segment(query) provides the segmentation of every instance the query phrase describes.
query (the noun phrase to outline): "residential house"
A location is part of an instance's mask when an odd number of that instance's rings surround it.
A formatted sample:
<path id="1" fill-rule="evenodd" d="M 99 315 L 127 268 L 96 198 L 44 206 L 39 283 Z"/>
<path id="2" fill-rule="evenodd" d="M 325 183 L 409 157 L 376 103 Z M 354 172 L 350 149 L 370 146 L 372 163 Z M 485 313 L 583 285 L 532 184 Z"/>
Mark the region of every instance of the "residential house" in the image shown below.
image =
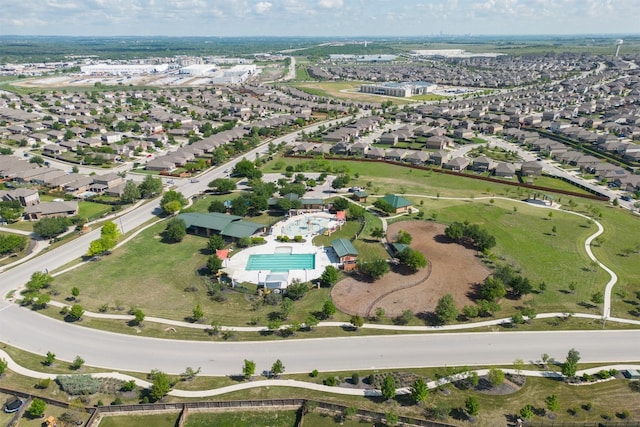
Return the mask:
<path id="1" fill-rule="evenodd" d="M 521 174 L 524 176 L 541 176 L 543 169 L 541 162 L 535 161 L 528 161 L 522 163 L 521 168 Z"/>
<path id="2" fill-rule="evenodd" d="M 495 161 L 487 156 L 480 156 L 474 159 L 473 158 L 472 170 L 479 172 L 483 172 L 492 170 L 495 166 Z"/>
<path id="3" fill-rule="evenodd" d="M 470 162 L 469 158 L 463 157 L 457 157 L 455 158 L 450 160 L 443 165 L 443 168 L 446 169 L 459 172 L 464 170 L 469 166 Z"/>
<path id="4" fill-rule="evenodd" d="M 513 163 L 503 162 L 499 162 L 495 167 L 494 171 L 494 175 L 500 177 L 512 178 L 516 172 L 516 167 Z"/>
<path id="5" fill-rule="evenodd" d="M 23 217 L 27 220 L 35 221 L 43 218 L 60 217 L 68 217 L 77 215 L 78 211 L 78 201 L 55 201 L 53 202 L 43 202 L 25 207 Z"/>

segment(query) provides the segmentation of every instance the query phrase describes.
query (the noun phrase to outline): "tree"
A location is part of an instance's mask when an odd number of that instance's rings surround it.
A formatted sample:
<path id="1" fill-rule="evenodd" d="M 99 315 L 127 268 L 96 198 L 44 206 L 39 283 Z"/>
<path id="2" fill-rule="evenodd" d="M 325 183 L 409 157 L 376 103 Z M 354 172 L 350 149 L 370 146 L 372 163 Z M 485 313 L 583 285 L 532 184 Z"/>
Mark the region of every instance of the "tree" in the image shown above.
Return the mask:
<path id="1" fill-rule="evenodd" d="M 139 186 L 138 189 L 142 198 L 151 198 L 159 195 L 162 191 L 163 186 L 161 178 L 151 175 L 147 175 Z"/>
<path id="2" fill-rule="evenodd" d="M 210 274 L 213 275 L 217 274 L 220 269 L 222 268 L 223 262 L 216 254 L 210 256 L 207 262 L 207 270 L 208 268 Z"/>
<path id="3" fill-rule="evenodd" d="M 276 377 L 278 377 L 285 372 L 285 368 L 281 360 L 277 359 L 273 364 L 271 368 L 271 374 Z"/>
<path id="4" fill-rule="evenodd" d="M 513 363 L 513 367 L 516 373 L 516 374 L 520 375 L 524 369 L 525 365 L 524 361 L 522 359 L 518 358 L 516 358 Z"/>
<path id="5" fill-rule="evenodd" d="M 161 208 L 168 214 L 173 214 L 179 211 L 183 207 L 187 205 L 187 201 L 182 193 L 174 190 L 170 190 L 165 193 L 162 198 L 160 204 Z"/>
<path id="6" fill-rule="evenodd" d="M 334 285 L 338 281 L 340 274 L 338 269 L 331 265 L 328 265 L 323 272 L 320 278 L 321 283 L 325 286 L 330 286 Z"/>
<path id="7" fill-rule="evenodd" d="M 545 398 L 545 402 L 548 410 L 554 412 L 558 410 L 559 408 L 559 400 L 557 395 L 555 394 L 551 394 L 553 395 L 550 395 Z"/>
<path id="8" fill-rule="evenodd" d="M 74 300 L 80 295 L 80 290 L 79 288 L 74 286 L 73 288 L 72 286 L 71 293 Z"/>
<path id="9" fill-rule="evenodd" d="M 371 236 L 375 238 L 381 238 L 385 237 L 385 233 L 383 229 L 380 227 L 375 227 L 371 232 Z"/>
<path id="10" fill-rule="evenodd" d="M 357 315 L 353 315 L 352 317 L 351 315 L 350 321 L 351 325 L 356 329 L 363 326 L 364 324 L 364 320 L 361 316 Z"/>
<path id="11" fill-rule="evenodd" d="M 325 301 L 322 307 L 322 313 L 325 318 L 329 318 L 335 314 L 337 310 L 334 304 L 331 300 L 326 300 L 328 301 Z"/>
<path id="12" fill-rule="evenodd" d="M 388 214 L 395 213 L 395 208 L 390 203 L 383 199 L 377 199 L 373 204 L 374 207 Z"/>
<path id="13" fill-rule="evenodd" d="M 459 314 L 452 296 L 451 294 L 446 294 L 438 300 L 438 302 L 435 311 L 436 316 L 440 324 L 445 324 L 453 321 L 457 318 Z"/>
<path id="14" fill-rule="evenodd" d="M 45 359 L 43 363 L 46 366 L 51 366 L 54 362 L 56 358 L 56 355 L 50 351 L 48 351 L 46 355 Z"/>
<path id="15" fill-rule="evenodd" d="M 510 288 L 513 295 L 519 297 L 532 293 L 533 287 L 529 279 L 524 277 L 520 275 L 515 276 L 509 283 Z"/>
<path id="16" fill-rule="evenodd" d="M 408 247 L 397 254 L 397 257 L 401 263 L 407 267 L 410 271 L 417 272 L 421 268 L 427 267 L 427 260 L 421 252 Z"/>
<path id="17" fill-rule="evenodd" d="M 71 321 L 76 321 L 81 320 L 82 317 L 84 313 L 84 310 L 81 305 L 77 304 L 74 304 L 71 308 L 68 313 L 68 316 Z"/>
<path id="18" fill-rule="evenodd" d="M 120 200 L 124 203 L 133 203 L 141 197 L 141 194 L 137 184 L 132 180 L 127 180 L 124 186 L 122 195 Z"/>
<path id="19" fill-rule="evenodd" d="M 8 366 L 8 362 L 4 359 L 0 359 L 0 375 L 4 374 Z"/>
<path id="20" fill-rule="evenodd" d="M 90 257 L 96 256 L 100 255 L 104 253 L 108 250 L 106 244 L 105 240 L 101 238 L 100 238 L 90 242 L 90 245 L 88 250 L 87 251 L 87 256 Z"/>
<path id="21" fill-rule="evenodd" d="M 26 289 L 30 291 L 38 291 L 41 289 L 46 288 L 53 282 L 54 278 L 50 274 L 43 272 L 37 271 L 32 274 L 29 281 L 25 285 Z"/>
<path id="22" fill-rule="evenodd" d="M 215 199 L 217 200 L 212 200 L 208 207 L 208 211 L 211 212 L 226 213 L 227 209 L 223 201 L 219 200 Z"/>
<path id="23" fill-rule="evenodd" d="M 381 393 L 384 398 L 388 400 L 393 399 L 396 395 L 396 384 L 394 379 L 391 375 L 387 375 L 384 379 L 381 388 Z"/>
<path id="24" fill-rule="evenodd" d="M 193 322 L 197 322 L 198 321 L 204 317 L 204 313 L 202 308 L 200 304 L 197 304 L 192 311 L 192 315 L 191 318 Z"/>
<path id="25" fill-rule="evenodd" d="M 85 362 L 78 354 L 78 357 L 77 355 L 71 364 L 70 364 L 69 368 L 73 370 L 77 370 L 81 368 L 84 364 Z"/>
<path id="26" fill-rule="evenodd" d="M 413 402 L 416 404 L 423 402 L 427 399 L 429 394 L 429 390 L 426 383 L 423 378 L 420 377 L 414 381 L 410 388 L 410 394 Z"/>
<path id="27" fill-rule="evenodd" d="M 260 178 L 262 177 L 262 172 L 256 168 L 254 163 L 244 158 L 236 164 L 233 171 L 233 176 L 246 177 L 249 179 Z"/>
<path id="28" fill-rule="evenodd" d="M 43 416 L 45 412 L 46 408 L 46 404 L 42 399 L 38 398 L 34 398 L 31 404 L 27 410 L 28 415 L 32 418 L 39 418 Z"/>
<path id="29" fill-rule="evenodd" d="M 66 217 L 54 217 L 50 218 L 43 218 L 35 223 L 33 227 L 34 233 L 45 239 L 48 239 L 57 236 L 62 233 L 66 231 L 67 229 L 72 223 L 70 219 Z"/>
<path id="30" fill-rule="evenodd" d="M 396 241 L 397 243 L 409 245 L 412 241 L 412 237 L 411 234 L 403 230 L 400 230 L 397 237 Z"/>
<path id="31" fill-rule="evenodd" d="M 380 258 L 376 258 L 372 260 L 367 262 L 362 260 L 358 260 L 357 267 L 359 272 L 364 275 L 369 277 L 373 281 L 377 280 L 389 271 L 389 266 L 386 260 Z"/>
<path id="32" fill-rule="evenodd" d="M 492 386 L 496 387 L 504 383 L 505 378 L 505 374 L 504 373 L 501 369 L 495 368 L 491 368 L 487 374 L 487 379 Z"/>
<path id="33" fill-rule="evenodd" d="M 482 299 L 493 301 L 500 299 L 506 295 L 506 290 L 502 280 L 496 277 L 492 276 L 488 276 L 479 287 L 479 294 Z"/>
<path id="34" fill-rule="evenodd" d="M 201 372 L 201 368 L 195 369 L 191 368 L 193 367 L 187 366 L 189 367 L 186 367 L 184 372 L 180 374 L 181 379 L 184 381 L 191 381 Z"/>
<path id="35" fill-rule="evenodd" d="M 305 320 L 304 323 L 305 327 L 311 330 L 316 326 L 318 325 L 319 321 L 319 320 L 314 314 L 310 314 Z"/>
<path id="36" fill-rule="evenodd" d="M 280 317 L 283 321 L 284 320 L 288 319 L 294 308 L 294 302 L 289 298 L 284 298 L 280 305 Z"/>
<path id="37" fill-rule="evenodd" d="M 478 415 L 480 407 L 479 401 L 478 400 L 476 396 L 470 395 L 466 398 L 465 403 L 465 409 L 468 415 L 470 416 L 474 416 Z"/>
<path id="38" fill-rule="evenodd" d="M 236 189 L 236 183 L 233 179 L 218 178 L 208 183 L 208 187 L 212 189 L 215 193 L 229 193 Z"/>
<path id="39" fill-rule="evenodd" d="M 254 361 L 245 359 L 244 364 L 242 370 L 244 376 L 247 380 L 251 378 L 255 373 L 255 371 L 256 365 Z"/>
<path id="40" fill-rule="evenodd" d="M 153 382 L 151 387 L 149 391 L 149 395 L 152 400 L 156 401 L 160 400 L 167 395 L 171 388 L 171 384 L 168 376 L 165 372 L 155 371 L 153 374 Z"/>
<path id="41" fill-rule="evenodd" d="M 568 353 L 565 361 L 562 365 L 561 370 L 562 374 L 568 377 L 574 377 L 576 373 L 578 365 L 578 361 L 580 360 L 580 353 L 576 350 L 572 348 Z"/>
<path id="42" fill-rule="evenodd" d="M 165 229 L 162 233 L 162 237 L 165 242 L 170 243 L 177 243 L 181 242 L 186 235 L 186 225 L 185 221 L 180 218 L 172 218 L 167 224 Z"/>
<path id="43" fill-rule="evenodd" d="M 333 202 L 333 207 L 336 211 L 340 211 L 345 210 L 349 207 L 349 201 L 341 197 L 337 197 Z"/>
<path id="44" fill-rule="evenodd" d="M 224 239 L 219 235 L 217 234 L 213 234 L 208 240 L 207 244 L 207 248 L 211 253 L 215 253 L 216 250 L 222 249 L 225 245 Z"/>
<path id="45" fill-rule="evenodd" d="M 600 304 L 602 304 L 604 301 L 604 296 L 602 292 L 601 291 L 597 291 L 593 293 L 591 297 L 591 302 L 597 305 Z"/>
<path id="46" fill-rule="evenodd" d="M 294 281 L 286 290 L 286 296 L 292 300 L 295 301 L 303 298 L 309 290 L 308 284 L 303 282 L 298 281 Z"/>
<path id="47" fill-rule="evenodd" d="M 526 404 L 519 412 L 520 416 L 524 419 L 528 419 L 533 417 L 534 413 L 534 408 L 531 404 Z"/>
<path id="48" fill-rule="evenodd" d="M 139 309 L 134 309 L 133 313 L 135 325 L 141 325 L 143 322 L 145 318 L 145 314 L 142 310 L 138 308 Z"/>

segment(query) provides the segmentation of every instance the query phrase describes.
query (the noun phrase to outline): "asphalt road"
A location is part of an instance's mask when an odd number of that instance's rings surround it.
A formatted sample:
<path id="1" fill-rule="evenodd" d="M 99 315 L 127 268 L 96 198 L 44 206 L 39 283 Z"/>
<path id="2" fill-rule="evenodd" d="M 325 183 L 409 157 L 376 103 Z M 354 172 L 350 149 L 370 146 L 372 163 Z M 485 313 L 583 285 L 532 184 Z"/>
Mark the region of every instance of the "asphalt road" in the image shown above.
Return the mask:
<path id="1" fill-rule="evenodd" d="M 180 373 L 188 366 L 201 368 L 204 375 L 226 375 L 239 373 L 244 358 L 255 360 L 259 372 L 268 369 L 277 358 L 282 359 L 288 372 L 372 369 L 424 366 L 497 364 L 511 364 L 517 357 L 527 361 L 539 360 L 541 353 L 547 353 L 561 361 L 571 347 L 582 353 L 582 362 L 623 362 L 638 361 L 640 353 L 640 331 L 528 332 L 449 333 L 445 334 L 378 336 L 258 342 L 192 342 L 164 340 L 108 333 L 62 322 L 0 300 L 0 341 L 13 346 L 41 354 L 52 351 L 62 360 L 72 360 L 78 354 L 90 365 L 112 369 L 146 372 L 155 368 L 171 373 Z M 68 244 L 45 253 L 0 275 L 0 295 L 4 297 L 7 292 L 25 283 L 34 271 L 51 270 L 79 257 L 85 253 L 90 241 L 98 237 L 100 230 L 94 230 Z M 149 220 L 159 205 L 155 200 L 121 217 L 116 222 L 127 231 Z M 223 169 L 230 167 L 238 160 L 203 174 L 196 184 L 183 179 L 177 183 L 178 189 L 188 196 L 203 190 L 211 179 L 224 174 Z M 245 155 L 253 159 L 256 153 L 266 151 L 266 146 L 262 146 Z M 294 136 L 288 135 L 282 139 L 289 140 Z"/>
<path id="2" fill-rule="evenodd" d="M 165 340 L 115 334 L 63 323 L 12 305 L 0 313 L 0 340 L 8 344 L 42 354 L 52 350 L 59 359 L 72 360 L 79 354 L 89 365 L 111 369 L 146 372 L 156 368 L 169 373 L 180 373 L 188 366 L 202 368 L 202 375 L 230 375 L 239 373 L 244 359 L 255 360 L 258 373 L 268 369 L 276 359 L 281 359 L 289 372 L 309 372 L 314 369 L 323 371 L 396 368 L 400 367 L 511 364 L 517 357 L 527 361 L 538 361 L 542 353 L 546 353 L 558 360 L 563 360 L 570 348 L 575 348 L 582 354 L 581 362 L 612 362 L 635 361 L 640 353 L 640 331 L 529 332 L 451 333 L 420 335 L 402 335 L 254 342 L 201 342 Z"/>

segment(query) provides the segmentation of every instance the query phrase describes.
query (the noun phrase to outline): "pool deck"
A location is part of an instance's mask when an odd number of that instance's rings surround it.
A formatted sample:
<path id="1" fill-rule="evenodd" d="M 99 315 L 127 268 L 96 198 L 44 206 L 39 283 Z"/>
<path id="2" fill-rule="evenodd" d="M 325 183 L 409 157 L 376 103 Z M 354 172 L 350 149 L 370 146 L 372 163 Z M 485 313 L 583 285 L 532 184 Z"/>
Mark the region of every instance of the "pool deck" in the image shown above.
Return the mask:
<path id="1" fill-rule="evenodd" d="M 296 243 L 292 241 L 286 242 L 277 242 L 276 237 L 280 235 L 283 226 L 290 221 L 302 220 L 308 216 L 320 216 L 328 218 L 335 217 L 327 213 L 314 213 L 294 216 L 273 226 L 270 235 L 265 236 L 266 244 L 251 247 L 244 249 L 235 249 L 231 252 L 232 257 L 223 261 L 223 270 L 236 282 L 260 283 L 265 280 L 271 270 L 247 271 L 246 268 L 250 255 L 257 254 L 273 254 L 278 247 L 286 247 L 291 248 L 291 254 L 315 254 L 315 268 L 306 270 L 289 270 L 289 284 L 294 279 L 298 279 L 303 282 L 314 280 L 320 277 L 324 270 L 329 265 L 337 266 L 338 261 L 330 248 L 317 247 L 312 244 L 312 239 L 316 234 L 303 235 L 305 242 Z"/>

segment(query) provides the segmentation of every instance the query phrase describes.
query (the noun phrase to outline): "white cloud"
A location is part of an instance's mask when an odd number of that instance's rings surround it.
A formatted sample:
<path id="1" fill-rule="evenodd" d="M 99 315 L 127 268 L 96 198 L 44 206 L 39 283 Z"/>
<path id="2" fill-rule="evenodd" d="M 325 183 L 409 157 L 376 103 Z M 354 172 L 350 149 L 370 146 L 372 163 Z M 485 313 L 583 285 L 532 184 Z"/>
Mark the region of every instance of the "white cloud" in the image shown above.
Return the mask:
<path id="1" fill-rule="evenodd" d="M 265 2 L 261 1 L 256 4 L 254 8 L 255 12 L 259 14 L 263 14 L 269 11 L 272 7 L 272 3 L 268 2 Z"/>
<path id="2" fill-rule="evenodd" d="M 343 6 L 343 0 L 321 0 L 318 2 L 318 6 L 322 8 L 329 9 L 335 9 L 342 8 Z"/>

